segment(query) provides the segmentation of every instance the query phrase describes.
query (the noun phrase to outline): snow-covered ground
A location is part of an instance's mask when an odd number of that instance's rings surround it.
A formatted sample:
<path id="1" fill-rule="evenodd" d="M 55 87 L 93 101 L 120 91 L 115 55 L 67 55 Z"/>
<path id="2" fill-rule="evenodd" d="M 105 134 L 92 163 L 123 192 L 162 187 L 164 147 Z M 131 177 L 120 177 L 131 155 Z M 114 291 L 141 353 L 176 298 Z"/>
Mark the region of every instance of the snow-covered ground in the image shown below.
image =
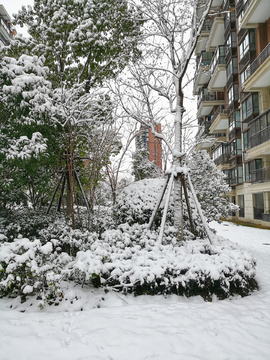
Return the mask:
<path id="1" fill-rule="evenodd" d="M 246 247 L 257 258 L 257 280 L 261 289 L 248 297 L 209 302 L 205 302 L 199 297 L 189 299 L 175 296 L 153 296 L 133 297 L 115 293 L 105 293 L 100 290 L 91 290 L 75 288 L 69 290 L 70 298 L 78 295 L 71 305 L 68 301 L 62 303 L 57 307 L 50 307 L 40 310 L 36 307 L 36 302 L 20 304 L 15 300 L 11 301 L 13 305 L 10 309 L 11 299 L 0 299 L 0 360 L 89 360 L 144 360 L 148 359 L 171 360 L 270 360 L 270 231 L 238 226 L 226 222 L 221 225 L 212 222 L 211 226 L 216 228 L 219 234 Z"/>

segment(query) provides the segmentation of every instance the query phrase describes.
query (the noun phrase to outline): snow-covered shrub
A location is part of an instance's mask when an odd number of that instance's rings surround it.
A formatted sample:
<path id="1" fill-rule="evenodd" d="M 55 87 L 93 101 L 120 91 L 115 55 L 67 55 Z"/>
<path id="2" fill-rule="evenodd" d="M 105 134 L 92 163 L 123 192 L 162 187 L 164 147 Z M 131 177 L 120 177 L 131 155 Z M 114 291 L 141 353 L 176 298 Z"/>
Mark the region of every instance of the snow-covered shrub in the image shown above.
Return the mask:
<path id="1" fill-rule="evenodd" d="M 238 206 L 229 202 L 225 195 L 231 191 L 230 187 L 227 181 L 225 180 L 226 176 L 222 171 L 218 170 L 214 162 L 206 151 L 201 151 L 192 153 L 187 162 L 187 166 L 190 170 L 192 182 L 204 214 L 208 222 L 215 221 L 221 222 L 221 218 L 228 218 L 230 211 L 238 211 Z"/>
<path id="2" fill-rule="evenodd" d="M 44 242 L 53 241 L 57 238 L 57 244 L 59 251 L 68 253 L 71 256 L 75 256 L 78 251 L 86 251 L 89 247 L 91 243 L 98 239 L 98 234 L 94 232 L 89 232 L 88 230 L 78 229 L 74 229 L 62 219 L 57 219 L 51 224 L 50 224 L 45 228 L 39 231 L 39 236 Z"/>
<path id="3" fill-rule="evenodd" d="M 23 302 L 28 295 L 36 295 L 41 301 L 42 307 L 46 301 L 52 301 L 62 294 L 59 285 L 62 278 L 61 270 L 66 263 L 72 260 L 66 253 L 58 253 L 57 249 L 58 243 L 56 239 L 43 244 L 40 240 L 36 239 L 32 241 L 26 238 L 20 238 L 16 239 L 12 242 L 6 242 L 7 238 L 3 237 L 0 243 L 0 297 L 7 296 L 13 297 L 20 296 Z"/>
<path id="4" fill-rule="evenodd" d="M 165 182 L 165 178 L 156 178 L 154 179 L 144 179 L 133 183 L 124 188 L 121 193 L 117 196 L 116 203 L 113 210 L 113 214 L 116 222 L 116 224 L 120 224 L 127 223 L 130 225 L 137 223 L 139 224 L 143 224 L 148 222 L 154 209 Z M 164 206 L 164 200 L 160 207 L 161 209 L 158 213 L 156 219 L 156 224 L 157 226 L 160 222 L 162 214 L 162 210 Z M 171 210 L 169 210 L 168 218 L 169 220 L 170 216 Z"/>
<path id="5" fill-rule="evenodd" d="M 0 215 L 0 232 L 4 233 L 10 241 L 21 236 L 31 239 L 33 239 L 38 236 L 40 230 L 47 227 L 54 222 L 56 215 L 54 214 L 47 215 L 41 212 L 27 208 L 19 208 L 15 210 L 6 211 Z M 57 216 L 61 218 L 61 215 L 57 214 Z"/>
<path id="6" fill-rule="evenodd" d="M 108 229 L 114 228 L 115 226 L 115 221 L 113 217 L 112 211 L 112 207 L 108 206 L 96 206 L 94 209 L 92 216 L 91 214 L 91 219 L 90 230 L 93 232 L 98 233 L 100 237 L 102 233 Z"/>
<path id="7" fill-rule="evenodd" d="M 113 211 L 114 218 L 117 225 L 127 223 L 130 225 L 136 224 L 144 224 L 148 223 L 162 190 L 166 180 L 165 178 L 160 179 L 146 179 L 132 183 L 123 190 L 118 196 Z M 196 230 L 196 234 L 192 234 L 190 224 L 186 203 L 183 199 L 184 237 L 186 239 L 194 239 L 195 236 L 200 237 L 205 237 L 205 230 L 191 196 L 190 196 L 189 201 L 192 214 L 192 218 L 193 224 Z M 166 221 L 167 226 L 173 226 L 173 196 L 171 195 Z M 154 227 L 158 228 L 160 224 L 163 213 L 164 203 L 164 197 L 158 212 L 155 218 Z"/>
<path id="8" fill-rule="evenodd" d="M 92 243 L 89 250 L 78 252 L 74 263 L 69 263 L 68 276 L 81 283 L 92 281 L 97 286 L 101 285 L 109 287 L 125 292 L 130 292 L 136 295 L 145 294 L 168 294 L 173 293 L 187 296 L 200 295 L 209 300 L 213 294 L 217 294 L 218 298 L 222 299 L 234 294 L 247 295 L 258 286 L 254 280 L 255 272 L 255 261 L 250 254 L 243 249 L 227 240 L 216 237 L 214 245 L 210 245 L 208 240 L 177 242 L 169 230 L 165 235 L 165 246 L 157 243 L 157 232 L 147 230 L 144 226 L 135 225 L 131 226 L 127 225 L 120 225 L 116 230 L 105 231 L 101 239 Z"/>

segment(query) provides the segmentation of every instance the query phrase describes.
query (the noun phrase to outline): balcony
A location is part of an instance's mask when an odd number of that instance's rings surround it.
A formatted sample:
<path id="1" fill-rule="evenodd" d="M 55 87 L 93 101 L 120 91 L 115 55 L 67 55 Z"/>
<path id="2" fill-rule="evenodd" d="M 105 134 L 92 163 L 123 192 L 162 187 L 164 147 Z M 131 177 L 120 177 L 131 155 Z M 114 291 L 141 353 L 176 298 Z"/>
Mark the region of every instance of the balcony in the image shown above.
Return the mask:
<path id="1" fill-rule="evenodd" d="M 213 0 L 211 5 L 211 9 L 219 8 L 222 4 L 223 2 L 223 0 Z"/>
<path id="2" fill-rule="evenodd" d="M 197 95 L 200 88 L 208 83 L 210 76 L 210 65 L 212 60 L 213 54 L 212 52 L 208 52 L 202 51 L 199 59 L 197 63 L 197 70 L 194 79 L 194 86 L 193 90 L 194 96 L 196 93 Z"/>
<path id="3" fill-rule="evenodd" d="M 270 167 L 266 167 L 264 168 L 258 169 L 251 171 L 251 182 L 252 184 L 268 182 L 270 181 Z"/>
<path id="4" fill-rule="evenodd" d="M 213 150 L 212 155 L 213 160 L 216 165 L 216 166 L 223 165 L 229 165 L 229 148 L 227 143 L 222 143 L 219 145 Z"/>
<path id="5" fill-rule="evenodd" d="M 200 117 L 209 115 L 211 111 L 214 106 L 225 105 L 224 94 L 224 92 L 209 92 L 205 91 L 206 89 L 207 88 L 203 88 L 198 96 L 198 102 L 197 106 L 198 108 L 197 117 Z"/>
<path id="6" fill-rule="evenodd" d="M 226 40 L 228 36 L 231 31 L 236 31 L 236 23 L 235 10 L 236 9 L 232 8 L 233 10 L 229 12 L 226 13 L 224 19 L 224 34 Z"/>
<path id="7" fill-rule="evenodd" d="M 196 135 L 196 140 L 197 144 L 196 149 L 198 151 L 204 149 L 209 149 L 213 146 L 214 140 L 213 136 L 210 133 L 209 135 L 209 130 L 211 123 L 210 121 L 206 121 L 200 126 L 198 131 Z"/>
<path id="8" fill-rule="evenodd" d="M 196 56 L 199 56 L 203 50 L 204 52 L 206 48 L 206 43 L 212 26 L 211 19 L 212 18 L 206 18 L 205 22 L 202 28 L 202 30 L 200 34 L 194 51 Z"/>
<path id="9" fill-rule="evenodd" d="M 225 58 L 226 50 L 226 46 L 222 45 L 218 46 L 213 57 L 210 68 L 211 78 L 209 83 L 208 86 L 209 91 L 223 91 L 224 87 L 226 84 L 226 64 Z"/>
<path id="10" fill-rule="evenodd" d="M 251 44 L 248 50 L 247 51 L 240 60 L 239 63 L 239 72 L 241 73 L 244 68 L 250 63 L 251 63 L 255 60 L 256 54 L 256 49 L 255 44 Z"/>
<path id="11" fill-rule="evenodd" d="M 213 50 L 219 45 L 224 44 L 224 21 L 223 14 L 219 14 L 215 17 L 206 45 L 206 50 L 208 51 Z"/>
<path id="12" fill-rule="evenodd" d="M 269 109 L 254 119 L 249 123 L 250 130 L 249 135 L 250 133 L 249 139 L 250 147 L 247 151 L 249 158 L 254 158 L 259 157 L 263 155 L 270 155 L 270 107 Z"/>
<path id="13" fill-rule="evenodd" d="M 246 80 L 244 86 L 245 91 L 258 91 L 258 89 L 270 86 L 270 42 L 265 48 L 251 64 L 246 70 Z"/>
<path id="14" fill-rule="evenodd" d="M 269 141 L 270 139 L 270 125 L 265 128 L 261 130 L 255 134 L 251 136 L 250 137 L 250 148 L 252 148 L 262 144 Z M 269 151 L 266 153 L 269 153 L 270 155 L 270 145 L 269 147 Z"/>
<path id="15" fill-rule="evenodd" d="M 228 8 L 234 7 L 235 3 L 235 0 L 223 0 L 223 9 L 224 11 L 228 11 L 230 9 Z"/>
<path id="16" fill-rule="evenodd" d="M 211 133 L 215 132 L 219 132 L 221 131 L 226 132 L 228 128 L 229 125 L 227 112 L 224 105 L 220 105 L 214 114 L 211 120 L 211 124 L 210 131 Z"/>
<path id="17" fill-rule="evenodd" d="M 242 16 L 241 20 L 239 24 L 240 25 L 239 29 L 250 28 L 255 28 L 257 27 L 259 23 L 263 23 L 267 21 L 270 16 L 270 11 L 269 0 L 248 0 L 243 4 L 242 9 Z"/>

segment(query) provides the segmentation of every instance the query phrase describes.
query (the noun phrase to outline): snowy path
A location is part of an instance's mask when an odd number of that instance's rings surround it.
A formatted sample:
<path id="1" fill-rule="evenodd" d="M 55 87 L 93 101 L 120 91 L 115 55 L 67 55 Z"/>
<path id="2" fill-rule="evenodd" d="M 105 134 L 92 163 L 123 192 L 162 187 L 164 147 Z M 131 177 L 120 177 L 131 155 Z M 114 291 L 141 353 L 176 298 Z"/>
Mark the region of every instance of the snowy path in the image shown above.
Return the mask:
<path id="1" fill-rule="evenodd" d="M 82 303 L 85 311 L 75 311 L 71 304 L 66 312 L 63 307 L 38 311 L 32 306 L 23 313 L 15 309 L 7 309 L 7 299 L 0 300 L 0 360 L 87 360 L 144 360 L 148 359 L 171 360 L 269 360 L 270 354 L 270 244 L 270 234 L 270 230 L 261 230 L 225 223 L 221 225 L 214 225 L 220 235 L 238 242 L 254 254 L 258 261 L 257 274 L 260 290 L 250 297 L 207 303 L 198 298 L 185 299 L 173 295 L 166 299 L 162 297 L 119 297 L 115 294 L 88 293 L 76 304 L 77 308 Z M 100 308 L 95 307 L 100 304 Z"/>

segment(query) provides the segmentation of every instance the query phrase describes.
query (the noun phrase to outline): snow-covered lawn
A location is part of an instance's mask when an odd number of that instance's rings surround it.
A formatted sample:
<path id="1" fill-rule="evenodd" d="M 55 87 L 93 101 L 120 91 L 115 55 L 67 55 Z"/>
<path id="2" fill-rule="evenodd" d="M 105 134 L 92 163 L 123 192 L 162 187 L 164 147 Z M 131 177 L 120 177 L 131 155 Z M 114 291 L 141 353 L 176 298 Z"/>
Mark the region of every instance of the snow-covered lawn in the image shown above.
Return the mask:
<path id="1" fill-rule="evenodd" d="M 30 307 L 30 302 L 20 304 L 13 300 L 13 307 L 9 308 L 11 301 L 7 299 L 0 299 L 0 360 L 84 360 L 88 359 L 92 360 L 141 360 L 148 359 L 171 360 L 269 360 L 270 354 L 270 231 L 238 226 L 226 222 L 221 225 L 212 222 L 211 226 L 216 228 L 219 234 L 246 247 L 257 259 L 257 280 L 261 289 L 248 297 L 219 301 L 205 302 L 199 297 L 194 298 L 151 296 L 134 297 L 110 292 L 106 294 L 100 290 L 91 291 L 86 289 L 74 288 L 69 290 L 70 299 L 77 294 L 80 299 L 71 304 L 67 301 L 62 303 L 57 307 L 48 307 L 41 311 L 37 308 L 35 300 Z"/>

